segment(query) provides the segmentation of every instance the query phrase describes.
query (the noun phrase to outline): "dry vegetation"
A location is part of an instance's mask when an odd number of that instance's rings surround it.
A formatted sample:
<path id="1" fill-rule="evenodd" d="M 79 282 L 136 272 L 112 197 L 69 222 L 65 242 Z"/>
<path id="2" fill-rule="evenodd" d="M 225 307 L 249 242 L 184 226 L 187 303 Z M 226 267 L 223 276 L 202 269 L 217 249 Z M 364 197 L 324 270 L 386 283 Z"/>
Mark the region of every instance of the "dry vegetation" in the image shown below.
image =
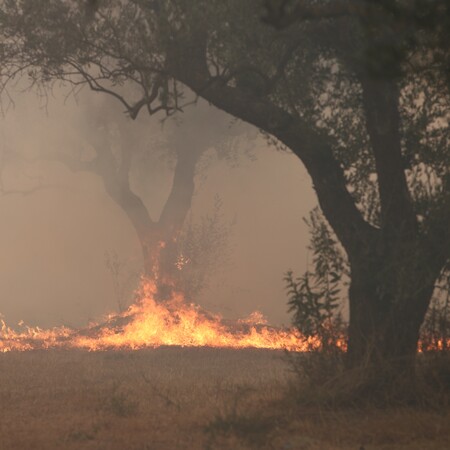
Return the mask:
<path id="1" fill-rule="evenodd" d="M 353 411 L 331 411 L 298 405 L 289 387 L 292 376 L 283 354 L 274 351 L 165 348 L 144 351 L 89 353 L 81 351 L 37 351 L 26 353 L 0 354 L 0 449 L 121 449 L 278 449 L 282 450 L 355 449 L 450 449 L 450 416 L 448 411 L 408 409 Z"/>

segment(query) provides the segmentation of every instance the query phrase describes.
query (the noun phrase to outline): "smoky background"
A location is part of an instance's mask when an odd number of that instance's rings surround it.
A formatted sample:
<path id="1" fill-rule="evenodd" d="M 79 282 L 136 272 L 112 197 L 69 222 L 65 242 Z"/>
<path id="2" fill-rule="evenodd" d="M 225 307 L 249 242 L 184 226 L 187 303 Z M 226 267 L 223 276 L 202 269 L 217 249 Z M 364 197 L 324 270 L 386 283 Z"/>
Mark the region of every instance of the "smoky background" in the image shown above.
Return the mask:
<path id="1" fill-rule="evenodd" d="M 161 122 L 162 116 L 150 117 L 142 112 L 134 122 L 124 114 L 120 104 L 112 99 L 83 90 L 74 96 L 63 85 L 42 97 L 31 91 L 13 93 L 13 102 L 0 119 L 1 144 L 0 243 L 0 312 L 8 324 L 13 326 L 22 319 L 26 324 L 45 327 L 59 325 L 80 326 L 131 303 L 143 263 L 141 249 L 134 229 L 121 208 L 110 198 L 98 174 L 85 171 L 74 171 L 53 156 L 60 153 L 74 155 L 83 160 L 88 160 L 97 136 L 108 122 L 127 129 L 124 149 L 133 147 L 134 155 L 130 171 L 130 187 L 143 201 L 153 219 L 158 218 L 170 192 L 174 171 L 173 147 L 177 145 L 192 153 L 197 145 L 207 146 L 196 169 L 194 194 L 188 220 L 193 225 L 218 208 L 220 225 L 226 227 L 227 235 L 203 288 L 193 300 L 201 306 L 229 318 L 243 317 L 258 309 L 274 324 L 289 324 L 283 275 L 289 268 L 300 274 L 307 266 L 308 230 L 302 219 L 315 204 L 310 178 L 299 161 L 290 152 L 277 150 L 255 129 L 226 115 L 203 101 L 185 108 L 184 112 Z M 114 128 L 109 133 L 114 143 Z"/>

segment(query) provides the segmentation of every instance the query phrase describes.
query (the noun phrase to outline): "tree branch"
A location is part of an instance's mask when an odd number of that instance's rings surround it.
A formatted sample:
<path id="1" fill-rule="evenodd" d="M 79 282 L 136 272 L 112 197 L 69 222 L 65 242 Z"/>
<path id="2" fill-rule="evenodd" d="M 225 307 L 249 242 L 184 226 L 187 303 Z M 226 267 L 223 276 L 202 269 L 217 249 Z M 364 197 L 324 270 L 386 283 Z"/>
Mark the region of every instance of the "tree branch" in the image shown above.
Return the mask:
<path id="1" fill-rule="evenodd" d="M 380 195 L 382 228 L 388 228 L 396 233 L 416 232 L 417 228 L 417 222 L 410 193 L 407 186 L 405 171 L 405 165 L 403 161 L 401 152 L 400 117 L 398 106 L 399 96 L 399 90 L 394 80 L 378 79 L 364 77 L 362 81 L 364 110 L 366 117 L 367 128 L 375 160 Z"/>
<path id="2" fill-rule="evenodd" d="M 160 227 L 167 228 L 170 234 L 179 231 L 182 227 L 189 211 L 190 210 L 195 187 L 195 170 L 198 162 L 205 149 L 196 149 L 192 151 L 185 148 L 177 152 L 177 160 L 171 190 L 163 209 L 158 223 Z"/>
<path id="3" fill-rule="evenodd" d="M 375 229 L 363 219 L 346 187 L 346 181 L 341 166 L 333 156 L 331 146 L 326 137 L 315 131 L 299 117 L 294 117 L 278 106 L 266 99 L 256 98 L 242 89 L 225 85 L 221 80 L 211 80 L 206 63 L 206 41 L 204 36 L 198 35 L 196 41 L 191 41 L 184 46 L 170 48 L 168 57 L 169 69 L 173 76 L 189 87 L 196 93 L 219 108 L 234 116 L 242 119 L 269 133 L 281 141 L 301 159 L 312 179 L 322 210 L 341 241 L 347 250 L 359 251 L 361 242 L 375 233 Z"/>

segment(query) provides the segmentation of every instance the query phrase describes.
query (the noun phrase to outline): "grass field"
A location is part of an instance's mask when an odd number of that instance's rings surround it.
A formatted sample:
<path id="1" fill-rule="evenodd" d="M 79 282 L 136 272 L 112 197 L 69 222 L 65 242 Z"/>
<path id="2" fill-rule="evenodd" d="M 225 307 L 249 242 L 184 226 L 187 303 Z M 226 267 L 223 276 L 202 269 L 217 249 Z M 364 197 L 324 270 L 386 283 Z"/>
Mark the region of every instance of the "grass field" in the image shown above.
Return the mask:
<path id="1" fill-rule="evenodd" d="M 358 450 L 405 449 L 428 450 L 450 448 L 450 411 L 428 411 L 408 409 L 357 411 L 328 411 L 297 406 L 288 384 L 294 380 L 282 352 L 255 350 L 236 350 L 197 348 L 160 348 L 130 352 L 41 351 L 0 354 L 0 449 L 94 449 L 129 450 L 140 449 L 251 449 L 314 450 L 321 449 Z"/>

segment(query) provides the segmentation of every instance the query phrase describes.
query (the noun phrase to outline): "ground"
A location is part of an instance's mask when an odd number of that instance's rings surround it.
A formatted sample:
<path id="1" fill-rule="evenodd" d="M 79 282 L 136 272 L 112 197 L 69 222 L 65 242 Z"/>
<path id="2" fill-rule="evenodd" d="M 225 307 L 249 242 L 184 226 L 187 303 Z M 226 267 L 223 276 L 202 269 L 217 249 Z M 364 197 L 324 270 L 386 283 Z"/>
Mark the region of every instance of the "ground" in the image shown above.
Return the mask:
<path id="1" fill-rule="evenodd" d="M 197 449 L 350 450 L 433 450 L 450 448 L 450 415 L 448 410 L 430 411 L 407 409 L 359 411 L 328 411 L 297 406 L 289 384 L 296 382 L 284 352 L 258 350 L 237 350 L 173 347 L 134 351 L 89 353 L 82 351 L 40 351 L 0 354 L 0 450 L 64 449 L 123 450 Z"/>

